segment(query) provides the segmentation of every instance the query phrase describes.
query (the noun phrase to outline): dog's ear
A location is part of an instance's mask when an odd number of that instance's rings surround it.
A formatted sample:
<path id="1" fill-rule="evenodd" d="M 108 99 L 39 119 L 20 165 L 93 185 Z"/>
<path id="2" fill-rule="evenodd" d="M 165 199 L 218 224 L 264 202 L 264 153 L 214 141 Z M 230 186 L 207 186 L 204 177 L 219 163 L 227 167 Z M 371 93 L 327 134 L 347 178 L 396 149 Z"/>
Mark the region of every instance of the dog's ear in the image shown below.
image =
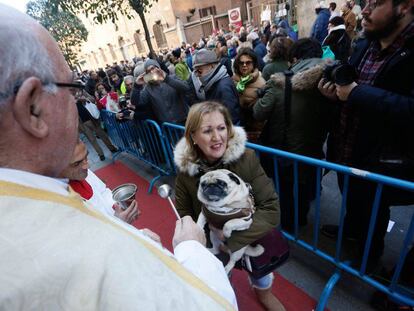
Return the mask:
<path id="1" fill-rule="evenodd" d="M 238 177 L 232 173 L 229 173 L 228 175 L 230 179 L 234 181 L 237 185 L 240 185 L 240 181 Z"/>

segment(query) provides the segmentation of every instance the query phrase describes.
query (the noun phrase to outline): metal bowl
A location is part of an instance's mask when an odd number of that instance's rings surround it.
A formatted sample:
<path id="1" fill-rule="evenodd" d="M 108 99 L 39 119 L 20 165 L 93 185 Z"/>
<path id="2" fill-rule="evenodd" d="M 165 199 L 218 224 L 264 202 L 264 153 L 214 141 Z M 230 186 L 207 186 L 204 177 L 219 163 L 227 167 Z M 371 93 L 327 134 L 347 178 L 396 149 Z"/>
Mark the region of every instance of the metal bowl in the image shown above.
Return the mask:
<path id="1" fill-rule="evenodd" d="M 113 189 L 112 192 L 113 200 L 118 203 L 123 210 L 127 209 L 134 199 L 137 191 L 137 187 L 136 185 L 131 183 L 126 183 L 128 184 L 123 184 Z"/>

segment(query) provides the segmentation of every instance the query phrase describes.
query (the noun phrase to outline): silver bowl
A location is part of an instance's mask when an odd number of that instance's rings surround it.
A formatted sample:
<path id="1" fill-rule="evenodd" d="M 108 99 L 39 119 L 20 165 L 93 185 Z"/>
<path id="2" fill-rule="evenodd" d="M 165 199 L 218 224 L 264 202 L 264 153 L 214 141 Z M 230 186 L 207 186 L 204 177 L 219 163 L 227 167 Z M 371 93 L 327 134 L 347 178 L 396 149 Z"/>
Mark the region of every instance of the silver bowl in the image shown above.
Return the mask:
<path id="1" fill-rule="evenodd" d="M 131 203 L 135 200 L 135 196 L 137 191 L 137 187 L 136 185 L 131 183 L 126 183 L 128 184 L 123 184 L 113 189 L 112 192 L 113 200 L 118 203 L 123 210 L 127 209 Z"/>

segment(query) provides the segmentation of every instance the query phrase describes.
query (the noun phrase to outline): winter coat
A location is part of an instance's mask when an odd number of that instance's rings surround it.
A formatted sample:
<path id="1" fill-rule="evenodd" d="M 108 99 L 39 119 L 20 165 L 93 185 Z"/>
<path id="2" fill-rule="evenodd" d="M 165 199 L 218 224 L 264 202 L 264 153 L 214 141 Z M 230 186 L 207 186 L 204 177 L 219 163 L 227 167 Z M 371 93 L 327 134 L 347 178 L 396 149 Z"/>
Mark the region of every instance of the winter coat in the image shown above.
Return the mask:
<path id="1" fill-rule="evenodd" d="M 242 128 L 238 127 L 234 127 L 235 135 L 229 139 L 227 148 L 220 164 L 211 169 L 225 168 L 235 173 L 252 186 L 256 209 L 256 211 L 253 216 L 253 222 L 249 229 L 242 231 L 234 231 L 226 243 L 232 252 L 236 251 L 245 246 L 259 239 L 279 224 L 280 214 L 279 201 L 274 189 L 272 181 L 266 176 L 254 151 L 249 149 L 245 149 L 246 134 Z M 186 140 L 183 138 L 178 143 L 174 152 L 174 160 L 178 170 L 178 174 L 176 180 L 175 197 L 177 210 L 181 217 L 188 215 L 196 221 L 201 210 L 201 203 L 197 198 L 198 181 L 205 172 L 200 162 L 191 159 Z"/>
<path id="2" fill-rule="evenodd" d="M 263 70 L 263 69 L 265 65 L 263 58 L 266 56 L 267 52 L 266 46 L 262 43 L 260 39 L 257 39 L 253 41 L 253 45 L 254 49 L 253 49 L 257 57 L 258 61 L 258 68 L 260 71 Z"/>
<path id="3" fill-rule="evenodd" d="M 221 103 L 228 108 L 231 115 L 233 124 L 239 124 L 240 120 L 239 96 L 237 91 L 231 78 L 227 76 L 224 78 L 215 82 L 209 90 L 205 92 L 206 100 L 212 101 L 216 101 Z M 191 78 L 188 81 L 188 87 L 187 91 L 188 101 L 192 104 L 196 103 L 200 101 L 197 97 L 195 93 L 195 88 Z M 219 68 L 215 69 L 218 70 Z"/>
<path id="4" fill-rule="evenodd" d="M 179 61 L 175 66 L 175 74 L 178 79 L 185 81 L 189 79 L 190 73 L 189 69 L 187 65 L 184 61 Z"/>
<path id="5" fill-rule="evenodd" d="M 240 116 L 241 124 L 245 129 L 248 133 L 249 139 L 251 141 L 257 141 L 258 136 L 263 129 L 264 123 L 258 121 L 253 118 L 253 113 L 252 109 L 258 97 L 257 90 L 263 88 L 265 85 L 265 81 L 260 74 L 260 72 L 256 69 L 252 74 L 252 80 L 247 84 L 243 93 L 239 93 L 240 111 Z M 238 74 L 234 74 L 233 79 L 236 85 L 240 81 L 240 77 Z"/>
<path id="6" fill-rule="evenodd" d="M 331 124 L 332 114 L 334 109 L 334 105 L 321 95 L 317 88 L 318 83 L 321 79 L 324 65 L 324 60 L 316 58 L 302 60 L 294 65 L 291 70 L 295 73 L 291 79 L 292 85 L 292 90 L 289 123 L 288 127 L 285 118 L 284 89 L 285 81 L 285 77 L 283 73 L 278 73 L 272 76 L 270 80 L 266 83 L 266 92 L 264 96 L 258 100 L 253 108 L 253 115 L 255 119 L 262 121 L 268 120 L 262 132 L 261 141 L 264 145 L 281 149 L 291 152 L 316 158 L 323 158 L 324 156 L 322 148 Z"/>
<path id="7" fill-rule="evenodd" d="M 321 9 L 317 16 L 312 28 L 310 36 L 316 39 L 321 43 L 322 43 L 325 38 L 328 34 L 328 26 L 330 15 L 330 13 L 328 9 Z"/>
<path id="8" fill-rule="evenodd" d="M 351 118 L 354 119 L 354 115 L 359 116 L 358 129 L 354 142 L 351 163 L 345 163 L 356 167 L 410 180 L 414 180 L 414 146 L 412 136 L 414 132 L 414 87 L 412 77 L 412 68 L 414 68 L 414 35 L 407 39 L 404 46 L 394 53 L 384 66 L 377 74 L 371 85 L 361 84 L 354 88 L 350 94 L 346 105 L 352 105 L 353 109 Z M 357 43 L 349 63 L 358 68 L 370 44 L 369 40 L 362 40 Z M 388 160 L 401 161 L 401 165 L 387 164 L 381 160 Z M 343 150 L 338 150 L 339 154 Z"/>
<path id="9" fill-rule="evenodd" d="M 349 36 L 344 29 L 336 29 L 338 30 L 331 31 L 331 32 L 325 39 L 322 45 L 329 46 L 333 53 L 334 53 L 335 57 L 336 60 L 347 61 L 348 57 L 350 56 L 351 48 L 351 40 Z"/>
<path id="10" fill-rule="evenodd" d="M 271 75 L 275 73 L 282 72 L 283 72 L 289 68 L 288 61 L 276 60 L 265 65 L 265 66 L 262 72 L 262 76 L 265 81 L 267 81 L 269 80 Z"/>
<path id="11" fill-rule="evenodd" d="M 351 39 L 353 39 L 355 35 L 355 30 L 357 23 L 356 17 L 354 13 L 350 10 L 349 11 L 343 14 L 342 16 L 344 19 L 346 30 L 347 33 Z"/>
<path id="12" fill-rule="evenodd" d="M 230 58 L 226 55 L 220 58 L 220 64 L 226 67 L 227 72 L 230 77 L 234 76 L 233 75 L 232 66 L 232 62 Z"/>
<path id="13" fill-rule="evenodd" d="M 167 75 L 164 81 L 159 84 L 147 84 L 141 92 L 139 102 L 144 107 L 151 107 L 151 109 L 155 115 L 156 119 L 158 123 L 168 122 L 180 124 L 184 124 L 186 119 L 189 108 L 185 103 L 183 90 L 175 87 L 174 80 L 178 80 L 178 78 L 169 76 Z"/>

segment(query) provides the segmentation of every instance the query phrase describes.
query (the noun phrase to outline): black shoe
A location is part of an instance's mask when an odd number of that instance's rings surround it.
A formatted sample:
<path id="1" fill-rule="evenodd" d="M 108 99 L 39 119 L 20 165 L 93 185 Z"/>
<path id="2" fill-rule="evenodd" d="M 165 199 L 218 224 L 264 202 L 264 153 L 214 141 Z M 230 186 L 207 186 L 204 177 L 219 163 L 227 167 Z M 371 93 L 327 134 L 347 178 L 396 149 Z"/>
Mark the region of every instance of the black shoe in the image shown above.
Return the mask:
<path id="1" fill-rule="evenodd" d="M 104 155 L 100 155 L 99 157 L 101 161 L 104 161 L 105 160 L 105 156 Z"/>
<path id="2" fill-rule="evenodd" d="M 112 151 L 110 152 L 115 153 L 119 151 L 118 148 L 115 148 L 110 150 Z"/>
<path id="3" fill-rule="evenodd" d="M 402 305 L 398 304 L 389 299 L 387 295 L 384 293 L 378 291 L 373 294 L 369 304 L 377 310 L 384 311 L 400 311 L 405 310 L 407 311 L 414 310 L 414 306 Z"/>
<path id="4" fill-rule="evenodd" d="M 327 237 L 331 238 L 332 239 L 337 239 L 338 235 L 339 227 L 338 225 L 323 225 L 321 228 L 321 233 Z M 344 238 L 350 241 L 355 241 L 358 239 L 355 237 L 353 237 L 348 234 L 347 233 L 346 235 L 344 231 Z"/>

